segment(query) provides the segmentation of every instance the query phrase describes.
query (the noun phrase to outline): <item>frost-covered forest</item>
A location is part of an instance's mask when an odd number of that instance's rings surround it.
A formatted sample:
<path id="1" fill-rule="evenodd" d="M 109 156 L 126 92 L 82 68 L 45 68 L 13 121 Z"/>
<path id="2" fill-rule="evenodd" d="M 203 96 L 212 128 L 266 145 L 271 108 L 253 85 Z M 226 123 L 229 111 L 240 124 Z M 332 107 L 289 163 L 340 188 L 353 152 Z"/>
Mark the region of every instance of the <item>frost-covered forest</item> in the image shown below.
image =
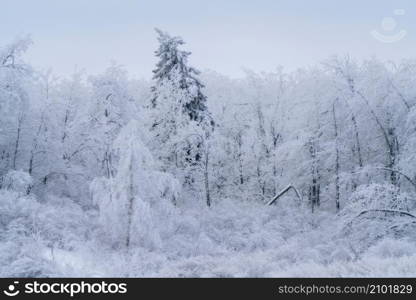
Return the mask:
<path id="1" fill-rule="evenodd" d="M 273 72 L 258 73 L 247 70 L 243 78 L 233 79 L 212 71 L 201 72 L 189 64 L 192 45 L 185 44 L 182 38 L 157 30 L 155 34 L 159 44 L 154 54 L 158 61 L 148 80 L 135 80 L 117 63 L 110 64 L 104 73 L 92 76 L 81 70 L 67 78 L 58 78 L 52 72 L 35 69 L 24 58 L 32 43 L 31 38 L 22 38 L 0 47 L 0 276 L 64 276 L 199 277 L 328 276 L 416 276 L 416 60 L 404 60 L 397 64 L 373 59 L 358 61 L 346 56 L 329 58 L 315 67 L 288 72 L 279 67 Z"/>

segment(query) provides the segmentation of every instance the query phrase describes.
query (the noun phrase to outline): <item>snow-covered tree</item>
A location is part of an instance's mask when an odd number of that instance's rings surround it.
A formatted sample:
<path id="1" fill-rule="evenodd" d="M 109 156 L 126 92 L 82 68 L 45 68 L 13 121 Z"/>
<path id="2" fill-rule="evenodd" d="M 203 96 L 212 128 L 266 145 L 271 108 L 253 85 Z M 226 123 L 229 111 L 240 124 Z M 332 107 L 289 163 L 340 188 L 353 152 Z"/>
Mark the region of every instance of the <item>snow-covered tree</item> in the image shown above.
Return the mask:
<path id="1" fill-rule="evenodd" d="M 153 247 L 157 244 L 157 221 L 153 217 L 159 208 L 175 204 L 178 192 L 178 185 L 171 175 L 157 170 L 157 164 L 149 150 L 142 143 L 143 135 L 137 122 L 132 120 L 121 130 L 112 147 L 112 152 L 118 159 L 115 175 L 108 178 L 96 178 L 91 185 L 93 200 L 99 207 L 101 223 L 115 244 L 120 244 L 128 247 L 132 244 Z"/>
<path id="2" fill-rule="evenodd" d="M 205 189 L 205 195 L 209 195 L 208 186 L 205 179 L 204 188 L 199 187 L 196 166 L 208 163 L 208 139 L 213 129 L 214 123 L 207 106 L 207 98 L 202 91 L 203 85 L 197 77 L 199 72 L 192 67 L 188 66 L 188 57 L 191 53 L 180 49 L 184 42 L 181 37 L 172 37 L 167 33 L 157 29 L 159 47 L 155 54 L 159 60 L 153 73 L 154 85 L 151 90 L 153 95 L 151 100 L 152 120 L 150 126 L 154 136 L 152 148 L 164 163 L 167 170 L 181 174 L 183 184 L 196 194 L 200 190 Z M 195 139 L 195 135 L 201 137 Z M 211 202 L 206 198 L 207 203 Z M 208 166 L 203 169 L 208 170 Z"/>
<path id="3" fill-rule="evenodd" d="M 95 155 L 95 162 L 91 162 L 93 166 L 97 166 L 97 161 L 99 167 L 96 173 L 103 174 L 108 178 L 114 174 L 115 170 L 115 161 L 111 149 L 112 145 L 120 130 L 131 118 L 135 112 L 131 103 L 135 101 L 129 96 L 127 75 L 123 68 L 113 63 L 102 75 L 94 76 L 90 78 L 92 89 L 89 116 L 84 120 L 85 124 L 90 131 L 86 136 L 86 143 Z"/>
<path id="4" fill-rule="evenodd" d="M 23 167 L 23 163 L 20 159 L 22 155 L 22 138 L 24 129 L 25 121 L 30 112 L 28 110 L 31 96 L 29 92 L 31 90 L 32 76 L 33 72 L 30 66 L 24 62 L 22 57 L 32 42 L 29 37 L 22 39 L 18 39 L 14 42 L 0 49 L 0 112 L 1 116 L 0 123 L 0 165 L 3 169 L 0 174 L 6 172 L 8 168 L 17 169 Z"/>
<path id="5" fill-rule="evenodd" d="M 211 117 L 208 111 L 207 102 L 207 97 L 203 94 L 202 89 L 204 86 L 197 77 L 201 73 L 193 67 L 188 66 L 188 56 L 192 53 L 179 49 L 184 43 L 183 38 L 170 36 L 169 34 L 158 29 L 155 29 L 158 35 L 159 47 L 155 53 L 159 60 L 154 71 L 153 79 L 156 83 L 152 88 L 153 96 L 151 101 L 154 108 L 167 101 L 169 102 L 176 101 L 179 108 L 178 112 L 187 115 L 190 121 L 194 121 L 200 124 L 205 122 L 213 126 Z M 168 88 L 172 93 L 179 92 L 183 95 L 177 99 L 173 99 L 159 90 L 169 84 Z M 156 121 L 155 125 L 159 124 Z"/>

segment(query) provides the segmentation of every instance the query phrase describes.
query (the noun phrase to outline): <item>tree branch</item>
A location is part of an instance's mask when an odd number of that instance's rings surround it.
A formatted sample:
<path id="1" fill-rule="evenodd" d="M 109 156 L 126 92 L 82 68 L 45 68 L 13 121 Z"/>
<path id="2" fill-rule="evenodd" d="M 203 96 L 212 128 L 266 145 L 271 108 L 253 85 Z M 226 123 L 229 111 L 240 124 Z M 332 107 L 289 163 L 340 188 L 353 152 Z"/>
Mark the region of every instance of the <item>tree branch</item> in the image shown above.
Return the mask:
<path id="1" fill-rule="evenodd" d="M 288 185 L 288 186 L 281 191 L 271 200 L 267 203 L 268 206 L 273 205 L 279 198 L 285 194 L 291 189 L 293 189 L 295 192 L 301 204 L 302 200 L 302 198 L 298 190 L 291 184 Z"/>

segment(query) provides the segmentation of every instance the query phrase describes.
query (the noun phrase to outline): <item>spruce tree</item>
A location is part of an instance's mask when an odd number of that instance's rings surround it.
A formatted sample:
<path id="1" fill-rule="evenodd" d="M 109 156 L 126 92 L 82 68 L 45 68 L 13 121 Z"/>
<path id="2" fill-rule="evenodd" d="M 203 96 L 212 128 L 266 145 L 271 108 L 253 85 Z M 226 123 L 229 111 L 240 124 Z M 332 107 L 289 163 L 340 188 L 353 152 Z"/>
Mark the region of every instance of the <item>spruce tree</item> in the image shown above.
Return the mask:
<path id="1" fill-rule="evenodd" d="M 154 73 L 153 79 L 156 83 L 152 88 L 152 107 L 155 108 L 159 105 L 161 101 L 175 101 L 180 107 L 180 112 L 186 116 L 191 121 L 195 121 L 198 125 L 203 123 L 212 127 L 214 123 L 207 109 L 207 97 L 203 94 L 202 90 L 204 86 L 197 77 L 200 72 L 192 67 L 188 66 L 188 58 L 191 53 L 178 48 L 185 43 L 181 37 L 172 37 L 167 33 L 160 30 L 156 29 L 158 35 L 159 47 L 155 53 L 159 60 L 153 73 Z M 172 90 L 172 97 L 161 96 L 161 89 L 164 89 L 168 84 Z M 180 93 L 182 97 L 176 97 L 175 93 Z"/>
<path id="2" fill-rule="evenodd" d="M 164 170 L 173 173 L 181 181 L 185 191 L 189 192 L 194 197 L 208 187 L 207 181 L 204 188 L 201 178 L 208 180 L 207 170 L 208 158 L 208 140 L 214 127 L 214 123 L 207 107 L 207 98 L 201 90 L 205 87 L 198 78 L 199 71 L 188 65 L 188 58 L 191 53 L 180 49 L 184 42 L 181 37 L 174 37 L 163 31 L 156 29 L 158 35 L 159 47 L 155 53 L 159 60 L 154 71 L 151 103 L 152 111 L 151 125 L 154 136 L 150 144 L 158 159 L 163 162 Z M 205 191 L 208 196 L 209 191 Z"/>

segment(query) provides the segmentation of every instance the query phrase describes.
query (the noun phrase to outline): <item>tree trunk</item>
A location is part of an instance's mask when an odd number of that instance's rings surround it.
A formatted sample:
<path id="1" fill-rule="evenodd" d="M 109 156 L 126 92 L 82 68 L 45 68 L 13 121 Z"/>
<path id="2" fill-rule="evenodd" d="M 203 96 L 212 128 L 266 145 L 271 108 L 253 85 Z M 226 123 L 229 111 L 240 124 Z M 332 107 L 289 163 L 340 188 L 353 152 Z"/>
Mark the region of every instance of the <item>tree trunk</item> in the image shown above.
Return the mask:
<path id="1" fill-rule="evenodd" d="M 13 165 L 13 169 L 16 169 L 16 164 L 19 147 L 20 142 L 21 128 L 23 120 L 23 115 L 19 116 L 18 121 L 17 135 L 16 138 L 14 150 L 13 162 L 12 167 Z"/>
<path id="2" fill-rule="evenodd" d="M 211 206 L 211 202 L 209 184 L 209 148 L 207 147 L 205 156 L 205 160 L 204 177 L 205 186 L 206 202 L 207 206 L 209 207 Z"/>
<path id="3" fill-rule="evenodd" d="M 396 134 L 395 136 L 394 128 L 386 129 L 377 115 L 370 105 L 368 100 L 361 92 L 357 92 L 361 99 L 364 101 L 381 132 L 384 139 L 387 150 L 387 163 L 386 168 L 394 169 L 396 161 L 397 155 L 397 151 L 399 147 Z M 397 180 L 395 172 L 390 172 L 390 180 L 393 185 L 397 186 Z"/>
<path id="4" fill-rule="evenodd" d="M 135 196 L 134 193 L 134 188 L 133 167 L 133 154 L 130 159 L 129 172 L 129 187 L 128 192 L 129 194 L 127 218 L 128 218 L 126 242 L 126 248 L 129 248 L 131 241 L 131 230 L 133 214 Z"/>
<path id="5" fill-rule="evenodd" d="M 333 117 L 334 128 L 335 148 L 335 156 L 336 154 L 335 161 L 335 201 L 336 211 L 338 212 L 340 209 L 340 195 L 339 174 L 340 165 L 339 160 L 339 153 L 338 132 L 338 128 L 335 109 L 335 103 L 334 101 L 332 109 Z"/>
<path id="6" fill-rule="evenodd" d="M 363 166 L 363 162 L 361 150 L 361 145 L 359 135 L 358 126 L 356 118 L 353 110 L 350 106 L 347 100 L 345 98 L 345 102 L 347 106 L 351 113 L 351 121 L 353 125 L 354 133 L 355 145 L 357 149 L 358 163 L 359 167 L 362 168 Z M 347 75 L 343 73 L 342 73 L 345 78 L 347 81 L 350 91 L 353 96 L 356 94 L 355 84 L 353 79 Z"/>
<path id="7" fill-rule="evenodd" d="M 37 130 L 36 135 L 33 141 L 33 145 L 30 154 L 29 164 L 28 171 L 29 175 L 31 175 L 33 171 L 33 165 L 37 149 L 38 149 L 38 140 L 42 130 L 42 128 L 44 124 L 44 117 L 42 112 L 40 123 Z"/>
<path id="8" fill-rule="evenodd" d="M 320 179 L 318 163 L 317 152 L 315 142 L 316 141 L 312 140 L 310 142 L 309 150 L 311 155 L 312 161 L 311 172 L 312 178 L 312 182 L 309 188 L 309 198 L 311 206 L 312 212 L 314 212 L 315 207 L 319 207 L 320 205 Z"/>
<path id="9" fill-rule="evenodd" d="M 363 162 L 361 150 L 361 145 L 359 135 L 357 122 L 355 116 L 353 112 L 352 115 L 351 119 L 353 124 L 354 130 L 355 141 L 357 149 L 358 163 L 359 167 L 362 168 L 363 166 Z"/>
<path id="10" fill-rule="evenodd" d="M 243 169 L 242 152 L 242 134 L 240 131 L 237 136 L 238 154 L 239 169 L 239 173 L 240 185 L 243 185 L 244 183 Z"/>

